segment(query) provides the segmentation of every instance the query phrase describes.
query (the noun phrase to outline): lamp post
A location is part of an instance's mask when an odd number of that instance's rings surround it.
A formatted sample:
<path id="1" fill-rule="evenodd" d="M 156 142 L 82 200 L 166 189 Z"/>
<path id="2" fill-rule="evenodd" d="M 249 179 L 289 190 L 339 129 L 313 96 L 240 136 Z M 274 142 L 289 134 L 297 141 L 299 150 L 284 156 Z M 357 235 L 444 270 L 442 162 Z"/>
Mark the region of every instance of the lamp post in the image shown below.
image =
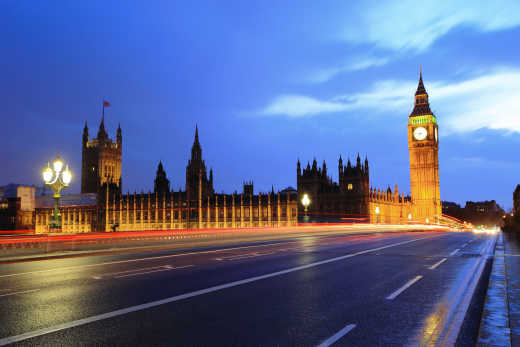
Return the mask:
<path id="1" fill-rule="evenodd" d="M 308 212 L 308 207 L 311 201 L 310 200 L 308 196 L 308 194 L 304 194 L 302 199 L 301 202 L 304 207 L 304 213 L 305 211 L 304 218 L 304 222 L 306 222 L 308 221 L 307 210 Z"/>
<path id="2" fill-rule="evenodd" d="M 379 225 L 380 221 L 380 210 L 379 206 L 376 206 L 375 209 L 375 211 L 377 219 L 377 222 Z"/>
<path id="3" fill-rule="evenodd" d="M 72 175 L 67 164 L 65 171 L 63 169 L 64 165 L 58 153 L 57 158 L 53 161 L 51 169 L 49 161 L 46 167 L 43 171 L 43 177 L 45 184 L 51 187 L 54 193 L 53 195 L 54 201 L 54 209 L 51 218 L 50 229 L 61 229 L 61 215 L 58 206 L 60 197 L 60 193 L 62 189 L 67 187 L 71 181 Z"/>

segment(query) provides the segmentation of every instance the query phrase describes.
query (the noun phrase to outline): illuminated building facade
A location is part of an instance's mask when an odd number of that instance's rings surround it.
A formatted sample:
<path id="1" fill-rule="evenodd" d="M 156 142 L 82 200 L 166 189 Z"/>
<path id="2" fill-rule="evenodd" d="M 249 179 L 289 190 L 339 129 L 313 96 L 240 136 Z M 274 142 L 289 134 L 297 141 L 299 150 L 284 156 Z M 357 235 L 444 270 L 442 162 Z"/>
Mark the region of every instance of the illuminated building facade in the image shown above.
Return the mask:
<path id="1" fill-rule="evenodd" d="M 300 161 L 297 162 L 297 184 L 298 196 L 303 197 L 306 193 L 311 201 L 308 207 L 308 214 L 311 221 L 321 222 L 325 221 L 332 222 L 363 222 L 393 224 L 405 224 L 411 222 L 412 204 L 410 198 L 399 194 L 397 185 L 393 191 L 389 188 L 382 190 L 369 187 L 369 166 L 367 157 L 362 163 L 359 154 L 354 166 L 348 158 L 346 167 L 340 155 L 338 163 L 338 172 L 339 182 L 334 182 L 328 175 L 325 161 L 320 169 L 315 159 L 311 167 L 310 162 L 302 171 Z"/>
<path id="2" fill-rule="evenodd" d="M 122 132 L 120 126 L 118 126 L 115 142 L 110 139 L 104 127 L 104 118 L 103 116 L 98 131 L 97 138 L 90 140 L 89 135 L 88 127 L 86 123 L 83 131 L 82 150 L 81 193 L 98 193 L 100 189 L 103 185 L 109 185 L 111 189 L 121 190 L 121 173 L 122 151 Z"/>
<path id="3" fill-rule="evenodd" d="M 438 147 L 438 126 L 436 118 L 430 110 L 428 96 L 423 83 L 421 71 L 415 98 L 414 107 L 408 119 L 408 140 L 410 161 L 411 197 L 400 196 L 397 185 L 392 192 L 389 186 L 386 190 L 370 188 L 369 179 L 369 167 L 367 158 L 362 165 L 359 154 L 355 165 L 351 164 L 350 159 L 344 167 L 341 155 L 338 164 L 338 183 L 334 182 L 328 175 L 325 161 L 319 169 L 315 160 L 302 170 L 300 162 L 297 163 L 297 184 L 299 196 L 308 195 L 311 201 L 308 208 L 309 214 L 319 220 L 335 220 L 368 221 L 374 223 L 403 224 L 410 222 L 432 223 L 440 221 L 442 214 L 442 206 L 440 200 Z"/>
<path id="4" fill-rule="evenodd" d="M 408 141 L 410 164 L 411 196 L 414 204 L 413 213 L 416 220 L 423 222 L 438 222 L 442 215 L 442 207 L 440 199 L 439 171 L 438 148 L 438 127 L 437 120 L 430 109 L 428 96 L 423 83 L 421 71 L 418 86 L 415 96 L 415 104 L 408 121 Z"/>
<path id="5" fill-rule="evenodd" d="M 90 172 L 96 172 L 96 168 L 83 170 L 93 182 L 100 182 L 96 194 L 80 194 L 76 200 L 68 202 L 64 199 L 60 207 L 62 217 L 62 232 L 121 231 L 135 231 L 183 229 L 273 227 L 292 226 L 298 223 L 298 204 L 296 191 L 285 191 L 254 194 L 252 182 L 245 184 L 242 194 L 215 194 L 213 187 L 213 173 L 210 169 L 208 178 L 197 129 L 186 171 L 186 191 L 170 191 L 170 182 L 160 161 L 154 182 L 154 192 L 121 194 L 120 176 L 96 176 Z M 85 141 L 88 145 L 88 128 L 84 133 L 84 148 L 99 148 L 101 143 L 115 152 L 110 152 L 109 160 L 105 160 L 106 156 L 99 156 L 104 160 L 98 161 L 97 168 L 109 166 L 120 167 L 120 131 L 116 143 L 111 143 L 106 136 L 91 141 L 93 145 L 85 147 Z M 50 205 L 36 209 L 36 233 L 47 233 L 52 209 Z M 88 165 L 96 165 L 94 160 Z M 108 172 L 101 168 L 100 173 Z"/>

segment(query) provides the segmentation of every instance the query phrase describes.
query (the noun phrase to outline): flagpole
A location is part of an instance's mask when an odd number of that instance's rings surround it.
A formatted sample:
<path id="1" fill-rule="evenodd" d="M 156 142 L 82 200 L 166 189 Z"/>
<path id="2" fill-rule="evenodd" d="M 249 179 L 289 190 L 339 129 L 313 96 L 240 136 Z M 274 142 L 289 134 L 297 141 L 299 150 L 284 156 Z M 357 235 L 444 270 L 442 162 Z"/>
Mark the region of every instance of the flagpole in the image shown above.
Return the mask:
<path id="1" fill-rule="evenodd" d="M 102 106 L 103 104 L 102 109 L 102 116 L 104 120 L 104 115 L 105 101 L 103 97 Z"/>

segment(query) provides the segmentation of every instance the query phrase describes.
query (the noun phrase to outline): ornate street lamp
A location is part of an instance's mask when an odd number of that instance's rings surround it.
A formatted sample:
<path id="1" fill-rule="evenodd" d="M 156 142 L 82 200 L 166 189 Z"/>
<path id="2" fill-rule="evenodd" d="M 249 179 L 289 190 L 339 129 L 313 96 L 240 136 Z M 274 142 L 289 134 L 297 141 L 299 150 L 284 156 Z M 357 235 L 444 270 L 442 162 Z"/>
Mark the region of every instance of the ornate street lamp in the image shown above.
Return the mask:
<path id="1" fill-rule="evenodd" d="M 58 153 L 56 158 L 53 162 L 51 167 L 49 161 L 47 167 L 43 171 L 43 177 L 45 184 L 51 187 L 54 193 L 53 197 L 54 199 L 54 209 L 51 218 L 50 229 L 61 229 L 61 215 L 58 206 L 60 197 L 60 193 L 62 189 L 67 187 L 71 181 L 72 175 L 69 169 L 68 164 L 63 172 L 64 165 Z"/>

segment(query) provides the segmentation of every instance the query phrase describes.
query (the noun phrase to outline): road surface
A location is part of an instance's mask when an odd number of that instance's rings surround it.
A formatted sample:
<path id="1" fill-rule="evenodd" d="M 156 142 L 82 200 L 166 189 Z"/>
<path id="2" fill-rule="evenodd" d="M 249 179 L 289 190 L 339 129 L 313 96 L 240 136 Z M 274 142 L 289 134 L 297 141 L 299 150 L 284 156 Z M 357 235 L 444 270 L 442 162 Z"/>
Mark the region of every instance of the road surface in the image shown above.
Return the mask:
<path id="1" fill-rule="evenodd" d="M 348 235 L 295 236 L 284 240 L 252 242 L 191 249 L 176 249 L 12 263 L 0 265 L 0 344 L 52 346 L 133 345 L 198 346 L 289 346 L 344 345 L 361 346 L 380 345 L 391 346 L 452 343 L 461 324 L 461 308 L 469 295 L 465 293 L 484 257 L 491 252 L 494 237 L 469 233 L 435 232 L 431 231 Z"/>

